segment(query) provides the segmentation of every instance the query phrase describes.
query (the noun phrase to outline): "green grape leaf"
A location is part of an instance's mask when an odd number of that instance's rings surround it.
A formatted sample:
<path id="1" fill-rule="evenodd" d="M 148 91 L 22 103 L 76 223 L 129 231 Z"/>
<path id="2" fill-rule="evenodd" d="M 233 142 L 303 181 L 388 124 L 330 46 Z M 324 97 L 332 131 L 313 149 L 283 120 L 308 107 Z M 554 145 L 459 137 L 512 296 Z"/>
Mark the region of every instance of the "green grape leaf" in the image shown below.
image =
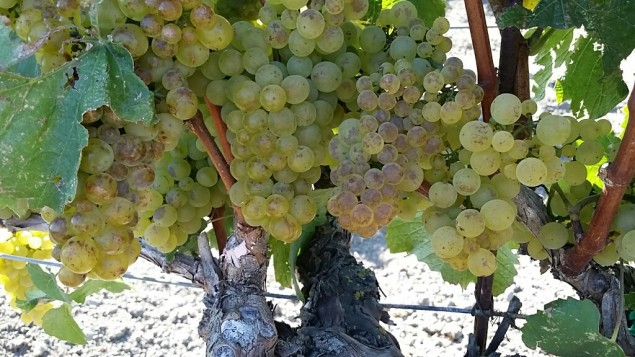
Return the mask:
<path id="1" fill-rule="evenodd" d="M 121 281 L 113 281 L 91 280 L 86 281 L 86 282 L 69 294 L 70 298 L 78 303 L 83 304 L 88 296 L 95 293 L 99 292 L 102 290 L 106 290 L 112 293 L 119 293 L 132 288 L 130 286 Z"/>
<path id="2" fill-rule="evenodd" d="M 499 249 L 496 256 L 497 266 L 493 282 L 492 294 L 495 296 L 502 294 L 506 289 L 514 283 L 514 279 L 517 274 L 517 271 L 515 267 L 519 262 L 515 254 L 511 250 L 510 246 L 513 246 L 516 242 L 510 241 Z"/>
<path id="3" fill-rule="evenodd" d="M 329 188 L 325 189 L 319 189 L 309 192 L 309 196 L 313 199 L 318 209 L 315 217 L 313 221 L 301 227 L 303 231 L 299 239 L 291 243 L 289 253 L 289 270 L 291 273 L 293 288 L 299 300 L 304 301 L 304 298 L 297 280 L 297 275 L 295 274 L 297 261 L 298 256 L 303 248 L 310 240 L 313 236 L 317 227 L 326 223 L 327 219 L 326 204 L 329 198 L 332 196 L 333 188 Z"/>
<path id="4" fill-rule="evenodd" d="M 269 243 L 271 255 L 273 262 L 275 279 L 282 287 L 292 287 L 292 277 L 293 273 L 290 268 L 289 261 L 291 244 L 288 244 L 277 239 L 270 239 Z"/>
<path id="5" fill-rule="evenodd" d="M 527 317 L 525 325 L 521 329 L 523 342 L 530 348 L 534 349 L 539 348 L 548 353 L 560 356 L 601 356 L 605 357 L 624 356 L 622 349 L 614 342 L 599 333 L 600 314 L 596 306 L 590 300 L 578 300 L 570 298 L 565 300 L 559 299 L 544 305 L 544 311 L 539 311 L 535 314 Z"/>
<path id="6" fill-rule="evenodd" d="M 426 26 L 431 26 L 433 22 L 436 18 L 445 16 L 445 12 L 446 2 L 442 0 L 382 0 L 381 8 L 391 8 L 396 2 L 401 1 L 409 1 L 413 3 L 417 9 L 418 17 L 423 20 Z"/>
<path id="7" fill-rule="evenodd" d="M 364 16 L 362 20 L 367 22 L 370 23 L 375 23 L 378 18 L 382 8 L 382 0 L 369 0 L 369 8 L 365 16 Z"/>
<path id="8" fill-rule="evenodd" d="M 545 96 L 545 89 L 549 81 L 553 75 L 553 69 L 559 67 L 568 60 L 571 53 L 570 46 L 573 39 L 573 29 L 558 30 L 556 29 L 551 29 L 547 31 L 549 34 L 546 39 L 539 44 L 536 44 L 537 49 L 533 48 L 530 51 L 536 51 L 534 62 L 542 67 L 533 76 L 534 85 L 532 87 L 535 100 L 542 100 Z"/>
<path id="9" fill-rule="evenodd" d="M 23 74 L 24 75 L 29 75 L 28 71 L 23 72 L 19 70 L 17 71 L 11 69 L 20 65 L 20 63 L 27 59 L 31 59 L 34 62 L 33 54 L 37 48 L 33 46 L 29 46 L 20 40 L 10 26 L 8 26 L 2 22 L 0 22 L 0 48 L 4 49 L 0 53 L 0 71 L 9 71 Z M 30 75 L 32 78 L 34 75 Z"/>
<path id="10" fill-rule="evenodd" d="M 586 112 L 591 119 L 599 118 L 609 112 L 628 95 L 628 88 L 622 78 L 622 73 L 619 67 L 610 72 L 605 72 L 601 64 L 601 51 L 597 50 L 595 42 L 591 37 L 581 36 L 576 42 L 574 49 L 567 64 L 566 76 L 558 81 L 562 87 L 563 100 L 571 99 L 571 112 L 578 117 L 583 116 Z"/>
<path id="11" fill-rule="evenodd" d="M 622 129 L 620 133 L 619 132 L 619 137 L 620 139 L 624 137 L 623 136 L 626 130 L 626 127 L 629 121 L 629 111 L 627 106 L 626 105 L 623 109 L 624 113 L 624 118 L 620 125 L 621 129 Z"/>
<path id="12" fill-rule="evenodd" d="M 410 252 L 416 256 L 418 260 L 424 262 L 433 271 L 440 272 L 442 277 L 446 282 L 459 285 L 464 289 L 472 282 L 476 282 L 476 276 L 471 273 L 467 270 L 463 271 L 455 271 L 450 264 L 437 257 L 432 248 L 430 236 L 424 229 L 420 218 L 416 218 L 411 220 L 398 219 L 398 223 L 389 225 L 387 231 L 387 242 L 396 238 L 388 238 L 391 236 L 398 237 L 408 235 L 413 236 L 408 238 L 408 243 L 392 243 L 397 249 L 404 248 L 404 244 L 410 244 L 415 241 L 413 248 L 404 251 Z M 513 279 L 518 274 L 514 266 L 519 262 L 507 244 L 499 249 L 496 257 L 497 265 L 497 269 L 494 276 L 493 289 L 493 294 L 496 296 L 501 294 L 513 283 Z M 391 252 L 396 252 L 391 249 Z"/>
<path id="13" fill-rule="evenodd" d="M 420 221 L 420 215 L 418 215 L 419 219 L 419 224 L 412 224 L 412 220 L 405 220 L 399 217 L 395 217 L 389 224 L 386 229 L 386 244 L 391 253 L 411 252 L 424 236 L 429 239 L 428 235 Z"/>
<path id="14" fill-rule="evenodd" d="M 635 32 L 635 24 L 632 20 L 632 15 L 635 11 L 635 2 L 628 0 L 607 0 L 603 1 L 591 0 L 541 0 L 533 12 L 526 10 L 519 9 L 519 6 L 509 8 L 498 24 L 505 27 L 514 25 L 522 28 L 541 27 L 549 27 L 562 29 L 574 27 L 579 28 L 583 27 L 590 36 L 603 45 L 602 58 L 604 69 L 610 72 L 619 65 L 622 60 L 629 56 L 635 47 L 635 37 L 631 35 Z"/>
<path id="15" fill-rule="evenodd" d="M 42 327 L 45 332 L 50 335 L 69 342 L 77 344 L 86 344 L 87 340 L 85 335 L 74 319 L 71 313 L 71 308 L 70 304 L 66 303 L 58 307 L 51 309 L 44 314 Z"/>
<path id="16" fill-rule="evenodd" d="M 47 294 L 40 290 L 36 289 L 29 291 L 25 293 L 26 300 L 22 300 L 16 299 L 16 306 L 24 312 L 28 312 L 34 308 L 38 305 L 40 301 L 45 300 L 49 300 L 47 298 Z"/>
<path id="17" fill-rule="evenodd" d="M 108 104 L 123 120 L 150 124 L 154 119 L 152 94 L 141 80 L 134 74 L 132 58 L 125 48 L 111 43 L 97 42 L 88 50 L 72 61 L 53 71 L 36 78 L 30 78 L 7 72 L 0 72 L 0 165 L 3 169 L 0 175 L 0 207 L 8 207 L 18 214 L 24 214 L 29 209 L 38 209 L 46 205 L 60 212 L 65 203 L 71 201 L 76 192 L 77 176 L 82 148 L 87 144 L 88 134 L 80 123 L 84 112 Z"/>
<path id="18" fill-rule="evenodd" d="M 607 161 L 606 157 L 603 157 L 597 164 L 591 165 L 586 165 L 587 171 L 587 179 L 593 186 L 597 186 L 601 191 L 604 187 L 604 181 L 599 177 L 599 171 L 602 167 Z"/>
<path id="19" fill-rule="evenodd" d="M 604 135 L 597 138 L 596 139 L 602 146 L 604 150 L 604 153 L 606 157 L 606 161 L 611 162 L 613 161 L 618 150 L 621 142 L 621 138 L 612 133 L 610 134 Z"/>
<path id="20" fill-rule="evenodd" d="M 624 309 L 627 310 L 635 310 L 635 293 L 628 293 L 624 294 Z"/>
<path id="21" fill-rule="evenodd" d="M 414 248 L 412 252 L 419 260 L 427 264 L 432 271 L 440 272 L 443 279 L 445 281 L 452 284 L 456 284 L 460 286 L 464 289 L 468 286 L 468 284 L 476 281 L 476 277 L 468 271 L 456 271 L 447 263 L 437 257 L 432 248 L 431 241 L 427 233 L 420 242 Z M 416 224 L 423 225 L 420 221 L 418 222 L 412 222 L 409 224 Z"/>
<path id="22" fill-rule="evenodd" d="M 46 294 L 48 298 L 65 302 L 70 302 L 70 298 L 68 294 L 64 293 L 58 285 L 54 274 L 45 272 L 39 265 L 30 263 L 27 266 L 27 270 L 29 274 L 34 286 L 41 291 Z"/>

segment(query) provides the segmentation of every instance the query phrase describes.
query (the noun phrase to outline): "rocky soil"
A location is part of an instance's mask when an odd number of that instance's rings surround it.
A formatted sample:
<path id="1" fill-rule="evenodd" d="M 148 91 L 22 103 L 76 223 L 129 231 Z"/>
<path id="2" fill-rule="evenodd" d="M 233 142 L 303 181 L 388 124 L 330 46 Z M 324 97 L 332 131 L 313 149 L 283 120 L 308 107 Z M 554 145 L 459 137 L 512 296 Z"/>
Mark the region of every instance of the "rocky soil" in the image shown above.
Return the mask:
<path id="1" fill-rule="evenodd" d="M 6 299 L 0 290 L 0 356 L 136 356 L 201 356 L 204 352 L 202 340 L 198 337 L 197 326 L 202 314 L 202 290 L 174 285 L 166 282 L 179 282 L 178 278 L 165 275 L 147 262 L 140 261 L 129 270 L 135 276 L 149 276 L 167 283 L 153 283 L 128 280 L 133 290 L 118 294 L 101 293 L 90 297 L 85 305 L 74 308 L 74 314 L 90 340 L 86 346 L 74 346 L 50 337 L 37 327 L 22 325 L 18 314 L 9 307 Z M 369 240 L 355 239 L 353 246 L 355 256 L 373 270 L 385 295 L 381 301 L 385 303 L 417 304 L 441 306 L 471 307 L 473 303 L 473 285 L 465 289 L 444 283 L 439 274 L 429 271 L 426 265 L 417 261 L 415 257 L 402 254 L 391 254 L 386 251 L 384 238 L 380 237 Z M 473 319 L 470 315 L 393 309 L 390 313 L 395 326 L 386 326 L 398 339 L 405 356 L 460 356 L 464 353 L 468 335 L 472 330 Z M 518 267 L 519 274 L 515 284 L 495 300 L 497 310 L 506 310 L 509 299 L 516 294 L 524 304 L 521 313 L 530 314 L 542 308 L 544 304 L 557 298 L 574 296 L 574 292 L 566 285 L 552 279 L 549 273 L 541 274 L 536 263 L 523 256 Z M 447 15 L 454 27 L 449 34 L 455 46 L 451 54 L 463 58 L 466 68 L 476 69 L 462 1 L 450 0 Z M 510 330 L 499 351 L 505 355 L 543 356 L 541 352 L 527 349 L 523 344 L 519 330 Z M 276 317 L 296 325 L 300 303 L 275 299 Z M 492 16 L 488 14 L 494 58 L 498 62 L 499 36 Z M 566 105 L 556 105 L 554 93 L 551 89 L 546 96 L 552 100 L 540 103 L 541 110 L 566 111 Z M 634 78 L 635 60 L 632 55 L 630 61 L 624 63 L 627 82 L 631 88 Z M 271 272 L 268 285 L 269 292 L 292 294 L 292 290 L 280 290 Z M 617 124 L 623 117 L 622 106 L 608 116 Z M 495 330 L 497 325 L 495 320 L 490 329 Z"/>

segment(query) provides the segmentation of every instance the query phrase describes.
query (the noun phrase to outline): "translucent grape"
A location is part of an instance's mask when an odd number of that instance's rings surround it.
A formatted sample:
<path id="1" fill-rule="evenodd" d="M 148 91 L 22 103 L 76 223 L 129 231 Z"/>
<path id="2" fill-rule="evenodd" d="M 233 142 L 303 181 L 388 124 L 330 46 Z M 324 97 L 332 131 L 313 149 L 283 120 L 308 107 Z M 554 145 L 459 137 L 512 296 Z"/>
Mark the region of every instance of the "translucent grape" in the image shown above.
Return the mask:
<path id="1" fill-rule="evenodd" d="M 432 184 L 429 190 L 429 198 L 432 203 L 436 206 L 442 208 L 446 208 L 452 206 L 456 202 L 457 196 L 457 192 L 452 184 L 440 182 L 435 182 L 437 183 Z"/>
<path id="2" fill-rule="evenodd" d="M 539 159 L 535 158 L 526 158 L 519 162 L 516 168 L 516 176 L 519 182 L 520 182 L 524 185 L 531 187 L 534 187 L 542 184 L 547 176 L 548 173 L 547 168 L 543 161 Z"/>
<path id="3" fill-rule="evenodd" d="M 550 222 L 542 226 L 537 237 L 541 244 L 547 249 L 558 249 L 562 247 L 567 243 L 569 235 L 569 231 L 565 226 L 558 222 Z"/>
<path id="4" fill-rule="evenodd" d="M 454 227 L 446 226 L 442 226 L 432 233 L 431 240 L 432 248 L 434 252 L 438 257 L 446 259 L 454 257 L 461 253 L 463 247 L 464 239 L 457 231 Z"/>
<path id="5" fill-rule="evenodd" d="M 515 123 L 520 117 L 522 110 L 521 101 L 514 94 L 504 93 L 497 96 L 491 104 L 491 111 L 492 119 L 502 125 L 509 125 Z"/>
<path id="6" fill-rule="evenodd" d="M 459 136 L 462 146 L 468 150 L 475 152 L 483 151 L 489 148 L 492 144 L 493 132 L 492 128 L 487 123 L 478 121 L 472 121 L 467 123 L 461 128 Z"/>
<path id="7" fill-rule="evenodd" d="M 496 231 L 500 231 L 511 227 L 516 218 L 516 211 L 515 207 L 507 201 L 499 199 L 495 199 L 485 203 L 480 209 L 480 213 L 485 221 L 486 228 Z"/>
<path id="8" fill-rule="evenodd" d="M 64 245 L 61 251 L 61 255 L 60 255 L 62 264 L 68 269 L 77 274 L 84 274 L 89 272 L 97 263 L 97 248 L 92 238 L 86 237 L 78 237 L 71 237 Z"/>
<path id="9" fill-rule="evenodd" d="M 487 276 L 491 275 L 495 272 L 496 268 L 496 258 L 492 252 L 486 249 L 480 248 L 475 252 L 468 255 L 467 262 L 468 268 L 471 273 L 477 276 Z"/>
<path id="10" fill-rule="evenodd" d="M 485 222 L 479 211 L 474 209 L 467 209 L 460 212 L 456 219 L 456 229 L 458 233 L 465 237 L 476 237 L 482 233 L 485 229 Z"/>
<path id="11" fill-rule="evenodd" d="M 473 170 L 480 175 L 484 176 L 488 176 L 493 174 L 500 168 L 501 162 L 501 158 L 499 153 L 490 147 L 482 151 L 473 153 L 470 158 L 470 164 Z"/>
<path id="12" fill-rule="evenodd" d="M 571 131 L 571 126 L 569 120 L 560 116 L 548 115 L 542 116 L 541 117 L 536 127 L 536 135 L 541 142 L 547 145 L 554 146 L 561 145 L 566 143 Z"/>

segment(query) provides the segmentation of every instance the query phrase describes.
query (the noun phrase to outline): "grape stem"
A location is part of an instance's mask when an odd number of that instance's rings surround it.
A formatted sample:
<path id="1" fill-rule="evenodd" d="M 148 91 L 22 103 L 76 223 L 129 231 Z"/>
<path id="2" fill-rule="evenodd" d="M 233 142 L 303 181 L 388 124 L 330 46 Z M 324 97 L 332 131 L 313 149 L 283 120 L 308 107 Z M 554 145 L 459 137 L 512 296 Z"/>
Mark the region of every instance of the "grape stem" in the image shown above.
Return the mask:
<path id="1" fill-rule="evenodd" d="M 629 118 L 621 144 L 614 160 L 605 170 L 601 170 L 599 174 L 603 180 L 604 186 L 587 232 L 578 244 L 564 253 L 563 262 L 563 273 L 569 276 L 578 276 L 595 255 L 603 249 L 608 242 L 608 233 L 624 194 L 635 174 L 635 135 L 635 87 L 631 92 L 628 102 Z"/>
<path id="2" fill-rule="evenodd" d="M 431 186 L 429 182 L 425 181 L 423 181 L 421 185 L 416 191 L 417 192 L 421 194 L 425 197 L 428 198 L 429 196 L 429 190 Z"/>
<path id="3" fill-rule="evenodd" d="M 477 67 L 479 85 L 484 89 L 484 96 L 481 104 L 483 115 L 483 121 L 488 122 L 491 116 L 490 107 L 497 93 L 498 87 L 498 80 L 496 75 L 486 21 L 483 7 L 483 3 L 479 0 L 464 0 L 465 4 L 467 15 Z"/>
<path id="4" fill-rule="evenodd" d="M 141 250 L 140 257 L 161 268 L 163 272 L 178 275 L 190 281 L 194 284 L 200 286 L 205 286 L 205 277 L 200 258 L 176 252 L 173 259 L 168 261 L 165 254 L 162 253 L 157 249 L 149 245 L 143 238 L 138 238 L 142 248 Z M 212 273 L 216 273 L 216 269 L 212 269 Z M 212 259 L 213 265 L 217 264 Z M 215 279 L 219 279 L 218 275 Z"/>
<path id="5" fill-rule="evenodd" d="M 573 231 L 574 232 L 575 242 L 579 242 L 584 236 L 584 231 L 581 225 L 579 215 L 581 209 L 588 203 L 592 202 L 598 198 L 592 200 L 584 202 L 587 199 L 579 201 L 576 205 L 572 205 L 559 185 L 560 184 L 556 183 L 552 185 L 552 189 L 562 198 L 564 204 L 567 208 L 571 222 Z"/>
<path id="6" fill-rule="evenodd" d="M 199 109 L 193 118 L 189 119 L 186 123 L 195 134 L 204 146 L 216 169 L 227 191 L 229 191 L 236 181 L 231 174 L 228 164 L 206 126 L 203 120 L 202 114 Z M 235 215 L 236 221 L 245 222 L 239 207 L 234 206 Z"/>
<path id="7" fill-rule="evenodd" d="M 230 164 L 233 159 L 233 156 L 231 152 L 231 147 L 227 139 L 226 133 L 228 128 L 222 120 L 219 109 L 216 105 L 209 101 L 208 97 L 204 97 L 205 103 L 213 123 L 214 127 L 219 139 L 222 152 L 228 164 Z"/>
<path id="8" fill-rule="evenodd" d="M 494 64 L 484 11 L 483 2 L 479 0 L 464 0 L 474 51 L 477 68 L 479 86 L 483 87 L 484 95 L 481 103 L 483 119 L 484 122 L 489 122 L 491 115 L 490 106 L 497 94 L 499 84 Z M 493 280 L 493 275 L 486 277 L 478 277 L 475 289 L 475 296 L 477 305 L 484 309 L 493 309 L 493 298 L 492 294 Z M 489 318 L 476 316 L 474 322 L 474 331 L 475 341 L 481 353 L 485 351 L 487 341 Z"/>
<path id="9" fill-rule="evenodd" d="M 221 255 L 222 254 L 226 245 L 227 241 L 227 234 L 224 223 L 224 207 L 219 207 L 213 209 L 210 216 L 210 221 L 212 225 L 216 238 L 218 249 Z"/>

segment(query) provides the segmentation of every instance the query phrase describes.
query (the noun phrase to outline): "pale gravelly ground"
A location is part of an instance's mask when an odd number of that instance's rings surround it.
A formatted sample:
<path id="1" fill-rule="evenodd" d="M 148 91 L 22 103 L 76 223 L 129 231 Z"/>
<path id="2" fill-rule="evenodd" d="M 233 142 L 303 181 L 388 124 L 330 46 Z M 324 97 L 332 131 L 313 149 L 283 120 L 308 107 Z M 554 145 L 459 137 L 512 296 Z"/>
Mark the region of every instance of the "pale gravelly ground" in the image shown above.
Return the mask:
<path id="1" fill-rule="evenodd" d="M 50 337 L 36 327 L 22 325 L 16 312 L 10 309 L 0 291 L 0 357 L 10 356 L 201 356 L 204 352 L 202 340 L 198 337 L 197 328 L 202 312 L 202 290 L 171 285 L 128 281 L 135 289 L 116 295 L 106 293 L 98 294 L 88 299 L 86 304 L 75 309 L 73 313 L 91 341 L 85 346 L 73 346 Z M 381 302 L 446 306 L 471 307 L 473 300 L 471 285 L 466 290 L 444 283 L 438 274 L 430 272 L 425 265 L 412 256 L 389 254 L 385 249 L 385 242 L 381 237 L 370 240 L 356 239 L 353 247 L 355 256 L 374 270 L 385 297 Z M 398 338 L 405 356 L 460 356 L 464 353 L 468 335 L 472 330 L 473 317 L 465 315 L 404 310 L 390 310 L 395 325 L 387 328 Z M 531 262 L 525 257 L 520 257 L 519 274 L 516 283 L 495 300 L 497 309 L 505 310 L 510 297 L 515 294 L 523 301 L 522 313 L 533 313 L 549 301 L 574 295 L 572 289 L 550 277 L 549 272 L 541 276 L 537 263 Z M 476 68 L 468 32 L 465 28 L 456 28 L 449 33 L 455 45 L 452 54 L 463 59 L 467 68 Z M 540 357 L 545 354 L 527 349 L 522 343 L 519 331 L 511 330 L 499 351 L 506 355 L 517 354 Z M 276 317 L 297 325 L 298 303 L 276 300 L 277 308 Z M 149 276 L 164 280 L 178 281 L 177 278 L 160 273 L 157 268 L 145 262 L 140 262 L 130 269 L 133 274 Z M 462 1 L 451 0 L 448 15 L 453 26 L 463 26 L 467 24 Z M 632 56 L 621 68 L 630 70 L 625 74 L 630 89 L 634 80 L 635 61 Z M 495 62 L 498 61 L 499 38 L 497 29 L 491 28 L 490 33 Z M 564 109 L 552 100 L 539 103 L 542 109 L 560 111 Z M 279 290 L 271 274 L 268 286 L 271 292 L 293 293 L 288 290 Z M 608 116 L 615 122 L 623 118 L 622 105 Z M 494 25 L 493 17 L 488 13 L 488 24 Z M 554 99 L 554 92 L 550 89 L 546 97 Z M 497 327 L 493 322 L 491 331 Z"/>

